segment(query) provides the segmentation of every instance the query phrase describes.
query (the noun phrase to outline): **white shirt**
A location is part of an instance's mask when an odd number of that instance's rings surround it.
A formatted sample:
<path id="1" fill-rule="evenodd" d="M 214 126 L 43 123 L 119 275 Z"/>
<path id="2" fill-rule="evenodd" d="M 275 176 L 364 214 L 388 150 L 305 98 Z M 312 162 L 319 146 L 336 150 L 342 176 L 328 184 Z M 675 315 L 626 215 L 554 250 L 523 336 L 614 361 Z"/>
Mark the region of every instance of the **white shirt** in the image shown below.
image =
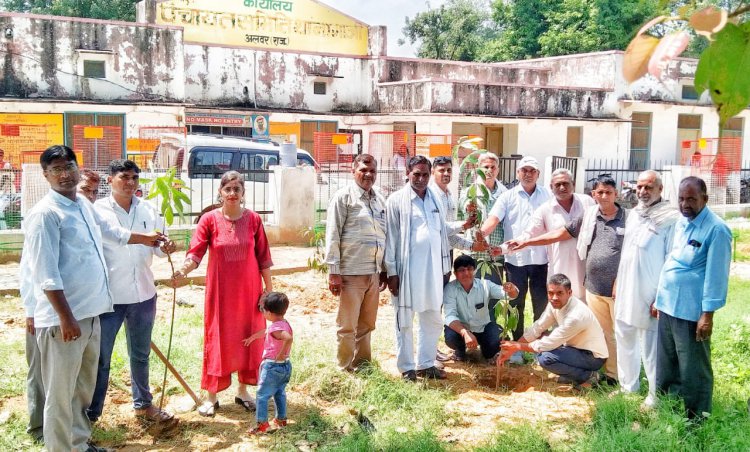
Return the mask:
<path id="1" fill-rule="evenodd" d="M 521 183 L 501 195 L 495 203 L 490 212 L 490 216 L 494 216 L 503 223 L 505 241 L 520 237 L 530 224 L 535 210 L 554 197 L 548 188 L 536 184 L 534 192 L 530 195 L 524 190 Z M 537 265 L 547 264 L 548 260 L 545 246 L 533 246 L 505 256 L 505 261 L 514 266 Z"/>
<path id="2" fill-rule="evenodd" d="M 586 208 L 595 204 L 594 199 L 587 195 L 573 194 L 573 203 L 569 213 L 564 209 L 554 197 L 537 209 L 534 213 L 529 225 L 518 239 L 525 240 L 562 228 L 572 220 L 583 217 Z M 585 262 L 579 258 L 577 250 L 577 238 L 573 238 L 547 245 L 547 256 L 549 261 L 548 270 L 549 276 L 559 273 L 565 274 L 571 281 L 574 295 L 583 300 L 585 296 L 584 282 L 585 272 Z"/>
<path id="3" fill-rule="evenodd" d="M 443 301 L 443 278 L 441 230 L 443 226 L 443 221 L 437 204 L 438 200 L 434 199 L 431 190 L 426 190 L 423 200 L 412 189 L 411 198 L 411 211 L 409 261 L 409 288 L 414 312 L 422 312 L 432 310 L 439 311 Z"/>
<path id="4" fill-rule="evenodd" d="M 114 304 L 133 304 L 149 300 L 156 295 L 156 290 L 151 266 L 153 255 L 164 257 L 164 253 L 157 247 L 152 247 L 134 244 L 123 246 L 115 242 L 105 240 L 103 244 L 105 259 L 110 278 L 109 282 L 112 293 Z M 96 212 L 106 221 L 133 232 L 148 233 L 156 230 L 164 232 L 164 222 L 153 205 L 134 196 L 128 213 L 118 205 L 112 196 L 98 200 L 94 205 Z"/>
<path id="5" fill-rule="evenodd" d="M 59 325 L 60 319 L 43 291 L 62 290 L 75 319 L 80 320 L 96 316 L 113 310 L 102 244 L 102 235 L 125 246 L 130 237 L 130 232 L 106 222 L 97 223 L 91 203 L 78 194 L 75 202 L 52 190 L 33 207 L 24 223 L 25 240 L 24 249 L 26 267 L 32 274 L 33 298 L 36 302 L 34 309 L 35 327 L 49 327 Z"/>
<path id="6" fill-rule="evenodd" d="M 617 280 L 615 310 L 615 318 L 628 324 L 643 329 L 656 330 L 656 320 L 650 316 L 650 306 L 655 300 L 661 271 L 672 249 L 675 222 L 659 227 L 650 219 L 641 215 L 633 209 L 627 218 L 622 248 Z"/>
<path id="7" fill-rule="evenodd" d="M 523 337 L 528 341 L 531 348 L 537 353 L 556 349 L 562 346 L 568 346 L 591 351 L 595 358 L 608 358 L 608 353 L 603 331 L 600 325 L 587 305 L 576 297 L 571 296 L 567 304 L 560 309 L 553 308 L 552 303 L 548 304 L 541 317 L 526 330 Z M 554 326 L 555 328 L 549 335 L 542 337 L 542 333 Z"/>
<path id="8" fill-rule="evenodd" d="M 449 189 L 443 190 L 434 180 L 430 181 L 430 186 L 434 189 L 434 193 L 438 195 L 439 199 L 439 202 L 442 202 L 445 209 L 446 215 L 445 219 L 449 234 L 455 234 L 463 232 L 463 221 L 457 221 L 457 205 Z"/>

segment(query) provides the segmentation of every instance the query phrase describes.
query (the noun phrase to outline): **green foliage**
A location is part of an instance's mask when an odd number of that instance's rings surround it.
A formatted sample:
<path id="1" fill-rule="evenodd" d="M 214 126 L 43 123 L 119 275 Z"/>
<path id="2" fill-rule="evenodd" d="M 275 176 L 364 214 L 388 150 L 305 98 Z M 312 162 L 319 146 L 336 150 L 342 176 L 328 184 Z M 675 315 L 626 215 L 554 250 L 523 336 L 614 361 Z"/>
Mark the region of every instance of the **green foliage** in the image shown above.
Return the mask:
<path id="1" fill-rule="evenodd" d="M 468 61 L 476 60 L 481 47 L 493 33 L 491 25 L 486 19 L 488 15 L 486 1 L 476 0 L 450 0 L 445 4 L 418 14 L 413 19 L 405 18 L 406 23 L 402 30 L 405 38 L 398 41 L 401 46 L 407 41 L 412 44 L 419 42 L 418 56 L 422 58 Z"/>
<path id="2" fill-rule="evenodd" d="M 476 448 L 474 452 L 517 452 L 521 451 L 530 452 L 542 452 L 551 451 L 552 449 L 543 431 L 539 426 L 519 425 L 510 425 L 501 429 L 489 442 Z"/>
<path id="3" fill-rule="evenodd" d="M 313 228 L 311 227 L 304 231 L 304 236 L 308 238 L 309 246 L 316 248 L 312 256 L 307 259 L 307 267 L 321 274 L 327 274 L 328 270 L 328 265 L 325 261 L 326 232 L 324 228 Z"/>
<path id="4" fill-rule="evenodd" d="M 10 11 L 63 16 L 80 17 L 109 20 L 135 21 L 135 4 L 140 0 L 3 0 L 2 5 L 5 10 Z"/>
<path id="5" fill-rule="evenodd" d="M 150 183 L 149 192 L 147 199 L 153 199 L 158 197 L 160 201 L 160 210 L 165 220 L 167 226 L 173 225 L 175 213 L 184 221 L 185 214 L 184 207 L 191 204 L 191 199 L 181 190 L 189 190 L 185 185 L 183 181 L 175 178 L 176 168 L 169 168 L 164 176 L 159 176 L 152 180 L 146 179 L 141 179 L 141 183 Z"/>

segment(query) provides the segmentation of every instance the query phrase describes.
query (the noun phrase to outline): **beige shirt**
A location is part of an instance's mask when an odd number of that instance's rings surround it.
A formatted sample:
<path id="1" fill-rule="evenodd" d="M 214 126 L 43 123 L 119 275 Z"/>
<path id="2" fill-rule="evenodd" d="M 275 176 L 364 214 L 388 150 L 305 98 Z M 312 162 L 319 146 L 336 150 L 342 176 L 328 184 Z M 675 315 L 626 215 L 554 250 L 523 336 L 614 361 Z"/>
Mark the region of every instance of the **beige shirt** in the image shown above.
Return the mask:
<path id="1" fill-rule="evenodd" d="M 608 358 L 608 353 L 603 332 L 601 327 L 591 311 L 585 303 L 572 295 L 567 304 L 561 309 L 553 308 L 551 302 L 546 308 L 541 317 L 530 327 L 524 332 L 524 338 L 528 341 L 531 348 L 537 353 L 556 349 L 562 346 L 574 347 L 578 349 L 591 351 L 595 358 Z M 543 333 L 551 327 L 556 327 L 549 335 L 542 337 Z"/>
<path id="2" fill-rule="evenodd" d="M 329 266 L 329 274 L 354 275 L 368 275 L 381 272 L 383 268 L 383 260 L 385 248 L 385 198 L 374 188 L 368 193 L 353 182 L 335 193 L 328 206 L 326 230 L 326 254 L 325 261 Z"/>

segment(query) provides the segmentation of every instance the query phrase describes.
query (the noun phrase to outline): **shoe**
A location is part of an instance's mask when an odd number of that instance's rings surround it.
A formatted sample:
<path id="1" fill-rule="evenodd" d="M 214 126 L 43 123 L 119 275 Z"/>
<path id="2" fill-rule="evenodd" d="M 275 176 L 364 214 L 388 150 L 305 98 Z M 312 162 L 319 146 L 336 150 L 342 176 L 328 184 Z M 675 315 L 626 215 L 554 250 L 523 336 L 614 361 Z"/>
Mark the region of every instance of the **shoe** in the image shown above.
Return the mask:
<path id="1" fill-rule="evenodd" d="M 208 401 L 206 401 L 198 408 L 198 412 L 201 416 L 208 417 L 212 417 L 215 415 L 215 411 L 221 408 L 218 401 L 212 404 Z"/>
<path id="2" fill-rule="evenodd" d="M 649 411 L 653 410 L 657 407 L 658 403 L 658 399 L 651 394 L 649 394 L 639 407 L 643 411 Z"/>
<path id="3" fill-rule="evenodd" d="M 269 430 L 270 426 L 270 424 L 266 421 L 264 422 L 258 422 L 256 426 L 256 427 L 253 428 L 248 430 L 248 434 L 253 435 L 260 435 L 265 433 Z"/>
<path id="4" fill-rule="evenodd" d="M 600 374 L 596 371 L 592 371 L 590 377 L 586 380 L 578 384 L 577 388 L 582 390 L 587 389 L 592 389 L 599 386 Z"/>
<path id="5" fill-rule="evenodd" d="M 436 361 L 434 363 L 434 367 L 438 368 L 439 369 L 444 369 L 445 367 L 445 366 L 442 362 Z"/>
<path id="6" fill-rule="evenodd" d="M 243 406 L 246 411 L 251 412 L 255 411 L 256 410 L 256 406 L 255 402 L 251 399 L 249 400 L 245 400 L 238 396 L 237 395 L 234 399 L 234 403 Z"/>
<path id="7" fill-rule="evenodd" d="M 274 418 L 273 422 L 278 428 L 285 427 L 288 425 L 288 420 L 286 419 L 282 419 Z"/>
<path id="8" fill-rule="evenodd" d="M 557 383 L 562 385 L 569 384 L 575 384 L 575 381 L 567 377 L 563 376 L 558 376 L 556 380 Z"/>
<path id="9" fill-rule="evenodd" d="M 409 370 L 402 373 L 402 379 L 406 381 L 412 382 L 416 382 L 417 380 L 416 370 Z"/>
<path id="10" fill-rule="evenodd" d="M 465 362 L 466 360 L 466 355 L 464 354 L 460 354 L 454 351 L 448 358 L 453 361 L 456 362 Z"/>
<path id="11" fill-rule="evenodd" d="M 617 386 L 619 383 L 617 379 L 612 377 L 605 374 L 602 379 L 602 383 L 608 386 Z"/>
<path id="12" fill-rule="evenodd" d="M 113 449 L 101 447 L 96 446 L 90 439 L 87 443 L 87 448 L 85 452 L 111 452 L 115 450 Z"/>
<path id="13" fill-rule="evenodd" d="M 152 405 L 148 407 L 141 409 L 135 409 L 135 416 L 139 418 L 157 422 L 164 422 L 174 420 L 174 415 L 166 411 L 161 410 L 157 407 Z"/>
<path id="14" fill-rule="evenodd" d="M 439 369 L 434 366 L 425 369 L 417 370 L 416 375 L 425 379 L 447 379 L 447 375 L 445 371 Z"/>
<path id="15" fill-rule="evenodd" d="M 520 352 L 516 352 L 510 357 L 509 362 L 511 364 L 518 365 L 522 365 L 526 362 L 524 362 L 523 352 L 518 351 Z"/>
<path id="16" fill-rule="evenodd" d="M 438 350 L 436 356 L 436 360 L 440 362 L 444 362 L 449 360 L 451 359 L 449 355 Z"/>

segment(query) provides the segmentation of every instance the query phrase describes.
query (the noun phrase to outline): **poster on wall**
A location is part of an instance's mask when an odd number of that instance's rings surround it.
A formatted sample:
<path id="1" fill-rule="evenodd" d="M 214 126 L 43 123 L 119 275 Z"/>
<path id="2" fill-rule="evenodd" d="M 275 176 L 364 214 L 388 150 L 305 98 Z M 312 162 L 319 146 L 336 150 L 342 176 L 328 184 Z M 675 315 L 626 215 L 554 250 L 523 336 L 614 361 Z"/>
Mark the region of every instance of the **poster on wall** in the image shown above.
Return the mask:
<path id="1" fill-rule="evenodd" d="M 320 52 L 322 48 L 331 53 L 363 56 L 368 54 L 368 25 L 321 3 L 311 0 L 224 0 L 220 2 L 213 0 L 167 0 L 156 4 L 156 23 L 184 28 L 184 41 L 211 44 L 283 50 Z"/>
<path id="2" fill-rule="evenodd" d="M 63 119 L 63 114 L 53 114 L 1 113 L 0 118 L 0 149 L 4 149 L 4 160 L 10 163 L 16 169 L 20 168 L 26 157 L 31 163 L 38 162 L 38 155 L 48 147 L 54 144 L 64 144 Z"/>
<path id="3" fill-rule="evenodd" d="M 269 138 L 269 122 L 268 115 L 252 115 L 252 121 L 253 127 L 252 136 L 260 138 Z"/>

